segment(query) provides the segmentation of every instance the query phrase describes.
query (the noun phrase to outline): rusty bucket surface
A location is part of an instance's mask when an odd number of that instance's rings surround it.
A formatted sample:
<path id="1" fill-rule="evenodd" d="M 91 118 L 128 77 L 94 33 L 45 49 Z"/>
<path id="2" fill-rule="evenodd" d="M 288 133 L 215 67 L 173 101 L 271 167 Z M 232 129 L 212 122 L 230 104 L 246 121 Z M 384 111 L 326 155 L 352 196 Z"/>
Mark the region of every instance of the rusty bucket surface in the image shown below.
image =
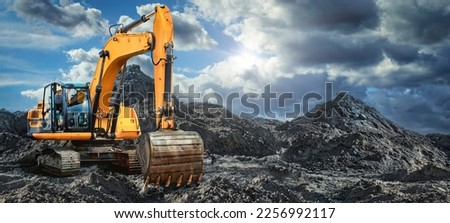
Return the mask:
<path id="1" fill-rule="evenodd" d="M 199 182 L 202 174 L 204 145 L 202 139 L 197 132 L 177 130 L 162 130 L 143 135 L 139 142 L 137 149 L 138 158 L 145 181 L 144 186 L 144 190 L 149 184 L 153 184 L 157 187 L 161 185 L 168 187 L 175 184 L 178 187 L 184 185 L 188 186 Z"/>

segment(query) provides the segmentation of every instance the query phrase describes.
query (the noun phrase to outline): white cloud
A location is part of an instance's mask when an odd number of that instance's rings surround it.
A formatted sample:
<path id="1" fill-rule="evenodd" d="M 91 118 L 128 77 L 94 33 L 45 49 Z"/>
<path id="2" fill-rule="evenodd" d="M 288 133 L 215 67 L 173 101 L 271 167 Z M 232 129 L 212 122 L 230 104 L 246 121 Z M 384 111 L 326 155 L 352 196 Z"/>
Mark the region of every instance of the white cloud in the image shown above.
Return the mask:
<path id="1" fill-rule="evenodd" d="M 84 62 L 82 61 L 94 63 L 97 62 L 99 55 L 100 49 L 96 48 L 92 48 L 88 51 L 86 51 L 80 48 L 76 49 L 74 49 L 64 52 L 67 54 L 69 62 Z"/>
<path id="2" fill-rule="evenodd" d="M 100 50 L 96 48 L 92 48 L 88 51 L 81 49 L 73 49 L 66 52 L 69 62 L 78 63 L 70 67 L 68 71 L 60 70 L 64 81 L 77 81 L 90 82 L 92 78 L 92 74 L 94 73 L 96 66 L 98 58 L 98 54 Z"/>
<path id="3" fill-rule="evenodd" d="M 45 88 L 41 88 L 36 90 L 32 89 L 29 89 L 21 92 L 21 95 L 25 97 L 27 97 L 31 99 L 38 100 L 42 100 L 44 89 Z"/>
<path id="4" fill-rule="evenodd" d="M 228 25 L 234 22 L 238 19 L 242 17 L 248 16 L 253 10 L 255 10 L 261 6 L 261 1 L 258 1 L 258 3 L 252 1 L 234 0 L 221 1 L 218 5 L 216 1 L 191 0 L 191 2 L 195 4 L 199 9 L 198 13 L 204 18 L 214 22 L 223 23 Z M 259 13 L 264 14 L 262 11 Z"/>
<path id="5" fill-rule="evenodd" d="M 251 72 L 259 74 L 253 78 L 259 78 L 248 82 L 270 82 L 275 81 L 275 77 L 292 77 L 298 71 L 312 70 L 300 64 L 294 64 L 289 61 L 290 55 L 295 55 L 299 52 L 292 48 L 292 44 L 303 39 L 302 33 L 295 28 L 292 22 L 287 21 L 284 15 L 290 12 L 291 8 L 283 8 L 283 5 L 277 3 L 272 1 L 260 1 L 256 2 L 240 1 L 223 1 L 219 4 L 213 1 L 206 1 L 195 0 L 191 1 L 196 5 L 196 14 L 200 14 L 204 19 L 215 22 L 224 27 L 223 33 L 231 37 L 237 42 L 235 54 L 242 55 L 240 48 L 253 52 L 260 61 L 255 67 L 257 69 Z M 215 65 L 227 64 L 229 72 L 225 75 L 234 78 L 241 75 L 232 73 L 234 72 L 243 73 L 238 69 L 234 69 L 238 63 L 244 63 L 248 57 L 241 61 L 230 62 L 236 59 L 230 58 Z M 224 83 L 231 84 L 225 81 Z M 231 57 L 237 58 L 236 56 Z"/>
<path id="6" fill-rule="evenodd" d="M 249 2 L 245 1 L 221 1 L 219 5 L 214 1 L 191 0 L 195 6 L 192 13 L 201 18 L 216 23 L 224 29 L 223 33 L 233 38 L 237 43 L 235 49 L 229 49 L 232 55 L 222 61 L 206 67 L 201 71 L 198 77 L 190 78 L 180 78 L 180 82 L 195 83 L 196 89 L 203 91 L 210 89 L 222 89 L 257 92 L 262 90 L 265 85 L 276 82 L 281 78 L 291 78 L 296 75 L 323 73 L 325 67 L 315 66 L 304 66 L 296 61 L 292 61 L 292 56 L 301 54 L 301 50 L 294 48 L 298 43 L 305 40 L 308 36 L 296 27 L 296 22 L 287 20 L 286 16 L 294 10 L 272 1 Z"/>
<path id="7" fill-rule="evenodd" d="M 224 34 L 234 37 L 234 39 L 245 47 L 261 53 L 275 53 L 278 48 L 273 46 L 273 44 L 280 45 L 283 41 L 278 38 L 285 38 L 296 33 L 289 33 L 289 35 L 284 35 L 283 28 L 284 26 L 283 11 L 278 4 L 273 4 L 269 1 L 250 2 L 246 1 L 235 1 L 231 0 L 227 1 L 222 1 L 219 5 L 213 1 L 209 1 L 193 0 L 192 2 L 198 7 L 196 13 L 202 15 L 205 19 L 225 25 Z M 273 21 L 268 23 L 268 19 Z"/>
<path id="8" fill-rule="evenodd" d="M 136 6 L 136 9 L 137 13 L 141 16 L 146 15 L 153 12 L 154 11 L 156 6 L 162 4 L 156 3 L 151 3 L 153 4 L 149 4 L 138 6 Z"/>
<path id="9" fill-rule="evenodd" d="M 31 23 L 37 26 L 44 27 L 49 24 L 55 27 L 59 28 L 77 38 L 87 38 L 98 35 L 104 34 L 109 26 L 109 22 L 103 18 L 100 10 L 93 8 L 86 8 L 79 3 L 70 3 L 62 0 L 61 5 L 56 5 L 48 0 L 39 1 L 29 0 L 15 0 L 11 8 L 20 16 L 27 19 Z"/>
<path id="10" fill-rule="evenodd" d="M 330 65 L 327 66 L 327 70 L 330 80 L 335 80 L 340 77 L 345 77 L 350 84 L 355 84 L 361 86 L 366 86 L 389 87 L 399 85 L 398 82 L 405 81 L 405 84 L 408 79 L 412 79 L 415 77 L 425 76 L 431 71 L 415 63 L 400 64 L 383 54 L 383 59 L 377 65 L 351 69 L 345 66 L 336 64 Z"/>
<path id="11" fill-rule="evenodd" d="M 175 77 L 175 84 L 179 84 L 182 91 L 187 91 L 187 86 L 194 84 L 196 90 L 206 94 L 208 89 L 216 89 L 220 88 L 225 91 L 254 92 L 259 92 L 263 90 L 262 87 L 276 80 L 276 78 L 282 75 L 277 69 L 278 67 L 276 58 L 261 58 L 254 55 L 243 53 L 228 58 L 224 60 L 204 68 L 200 71 L 198 76 L 191 78 L 186 77 L 182 74 L 177 74 Z"/>

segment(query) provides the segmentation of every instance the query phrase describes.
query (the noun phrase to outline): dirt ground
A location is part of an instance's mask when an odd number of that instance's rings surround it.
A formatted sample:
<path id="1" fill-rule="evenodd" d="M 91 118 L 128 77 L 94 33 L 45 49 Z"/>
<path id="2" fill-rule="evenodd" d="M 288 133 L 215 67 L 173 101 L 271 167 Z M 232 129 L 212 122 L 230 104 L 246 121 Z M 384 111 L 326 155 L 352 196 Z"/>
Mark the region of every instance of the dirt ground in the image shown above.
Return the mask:
<path id="1" fill-rule="evenodd" d="M 50 176 L 38 171 L 32 166 L 27 167 L 16 165 L 0 164 L 0 202 L 153 202 L 325 202 L 450 202 L 450 182 L 448 178 L 439 180 L 430 179 L 430 174 L 425 168 L 422 172 L 408 174 L 398 173 L 404 177 L 401 182 L 396 175 L 368 175 L 363 173 L 335 171 L 310 171 L 296 164 L 281 161 L 279 154 L 260 158 L 244 156 L 219 156 L 209 157 L 204 167 L 205 174 L 201 183 L 194 186 L 178 188 L 156 188 L 151 185 L 147 190 L 143 191 L 143 180 L 141 175 L 126 175 L 94 165 L 83 165 L 79 175 L 64 178 Z M 449 174 L 444 171 L 444 176 Z"/>

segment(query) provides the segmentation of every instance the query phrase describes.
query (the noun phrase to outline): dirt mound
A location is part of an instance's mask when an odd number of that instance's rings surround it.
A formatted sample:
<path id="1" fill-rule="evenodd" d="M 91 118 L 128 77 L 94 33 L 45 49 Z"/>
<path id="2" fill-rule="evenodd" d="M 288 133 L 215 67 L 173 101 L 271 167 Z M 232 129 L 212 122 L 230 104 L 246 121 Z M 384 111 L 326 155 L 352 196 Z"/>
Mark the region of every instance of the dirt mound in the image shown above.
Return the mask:
<path id="1" fill-rule="evenodd" d="M 78 176 L 60 178 L 51 176 L 38 172 L 31 168 L 22 168 L 9 171 L 8 174 L 0 174 L 0 185 L 2 189 L 0 192 L 1 202 L 51 202 L 55 203 L 63 202 L 68 203 L 77 202 L 136 202 L 139 195 L 139 189 L 126 176 L 116 173 L 105 171 L 94 167 L 83 167 L 81 172 Z"/>
<path id="2" fill-rule="evenodd" d="M 440 149 L 446 153 L 450 161 L 450 135 L 438 134 L 430 134 L 426 137 L 430 139 L 434 146 Z"/>
<path id="3" fill-rule="evenodd" d="M 260 123 L 258 119 L 252 120 L 239 118 L 232 114 L 222 106 L 211 104 L 192 104 L 181 106 L 180 112 L 186 115 L 182 118 L 177 119 L 179 128 L 186 130 L 195 131 L 201 135 L 204 141 L 207 152 L 211 154 L 226 155 L 246 155 L 250 156 L 261 157 L 274 154 L 281 149 L 280 145 L 278 141 L 270 130 Z"/>
<path id="4" fill-rule="evenodd" d="M 284 158 L 291 162 L 296 162 L 307 168 L 317 170 L 326 170 L 357 171 L 377 173 L 388 173 L 398 170 L 415 171 L 431 164 L 441 167 L 445 167 L 448 159 L 443 152 L 435 147 L 429 139 L 422 135 L 412 132 L 401 127 L 383 117 L 374 109 L 366 105 L 361 101 L 349 95 L 337 97 L 332 101 L 316 106 L 311 112 L 290 122 L 281 125 L 276 128 L 281 140 L 287 148 Z"/>
<path id="5" fill-rule="evenodd" d="M 30 154 L 32 154 L 31 145 L 31 140 L 8 132 L 4 132 L 0 134 L 0 164 L 26 164 L 31 161 L 26 159 L 28 159 Z"/>
<path id="6" fill-rule="evenodd" d="M 25 136 L 27 130 L 26 129 L 26 113 L 24 112 L 19 111 L 12 113 L 4 109 L 0 109 L 0 133 L 3 132 L 7 132 L 18 135 L 23 136 Z"/>
<path id="7" fill-rule="evenodd" d="M 427 165 L 422 168 L 418 170 L 410 172 L 409 172 L 405 170 L 399 170 L 388 174 L 382 175 L 382 179 L 391 181 L 412 182 L 420 182 L 436 180 L 450 180 L 450 170 L 447 168 L 437 167 L 433 165 Z"/>
<path id="8" fill-rule="evenodd" d="M 417 183 L 392 182 L 388 182 L 375 179 L 362 179 L 356 183 L 342 188 L 333 196 L 333 200 L 341 202 L 350 202 L 354 203 L 358 202 L 367 203 L 396 202 L 395 203 L 430 203 L 437 202 L 435 203 L 450 202 L 450 196 L 447 188 L 448 184 L 431 182 Z"/>

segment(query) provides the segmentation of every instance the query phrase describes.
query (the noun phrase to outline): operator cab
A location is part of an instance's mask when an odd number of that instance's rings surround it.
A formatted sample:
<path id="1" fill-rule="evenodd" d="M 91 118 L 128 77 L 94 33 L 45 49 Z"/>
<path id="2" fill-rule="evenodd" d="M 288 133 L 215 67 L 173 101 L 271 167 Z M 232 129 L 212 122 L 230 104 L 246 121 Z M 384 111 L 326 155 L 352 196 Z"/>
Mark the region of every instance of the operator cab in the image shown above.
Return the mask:
<path id="1" fill-rule="evenodd" d="M 28 134 L 43 132 L 70 132 L 74 131 L 79 132 L 84 132 L 89 131 L 91 115 L 90 116 L 91 107 L 88 83 L 76 82 L 65 83 L 59 82 L 54 82 L 47 85 L 44 89 L 43 100 L 39 104 L 38 108 L 29 113 L 28 122 Z"/>
<path id="2" fill-rule="evenodd" d="M 73 84 L 65 84 L 64 87 L 67 104 L 67 117 L 64 118 L 67 122 L 65 126 L 66 130 L 75 131 L 81 131 L 89 129 L 90 110 L 90 100 L 88 96 L 89 89 L 87 85 L 82 83 L 77 83 Z"/>

